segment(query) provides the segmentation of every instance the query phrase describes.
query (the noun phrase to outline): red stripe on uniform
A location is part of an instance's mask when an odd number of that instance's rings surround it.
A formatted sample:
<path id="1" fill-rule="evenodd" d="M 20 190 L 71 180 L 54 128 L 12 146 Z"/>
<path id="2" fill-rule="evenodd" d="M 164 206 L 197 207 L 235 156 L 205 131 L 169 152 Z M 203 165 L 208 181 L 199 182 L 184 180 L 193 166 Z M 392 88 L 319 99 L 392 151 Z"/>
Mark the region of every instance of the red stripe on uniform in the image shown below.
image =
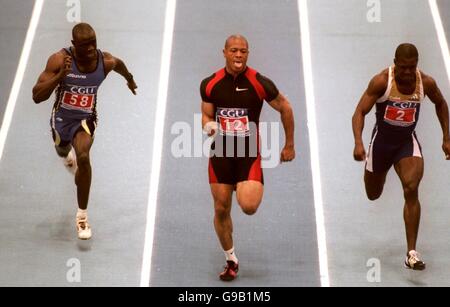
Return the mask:
<path id="1" fill-rule="evenodd" d="M 264 100 L 267 96 L 263 86 L 262 85 L 257 79 L 256 77 L 257 73 L 257 71 L 249 67 L 248 67 L 245 73 L 245 74 L 247 78 L 255 89 L 257 93 L 260 100 Z"/>
<path id="2" fill-rule="evenodd" d="M 248 180 L 252 180 L 260 182 L 262 182 L 262 177 L 261 160 L 261 156 L 258 154 L 257 158 L 253 163 L 250 169 L 249 175 L 248 176 Z"/>
<path id="3" fill-rule="evenodd" d="M 209 99 L 213 88 L 225 75 L 225 69 L 223 68 L 215 73 L 215 75 L 213 79 L 209 81 L 206 87 L 206 94 Z"/>
<path id="4" fill-rule="evenodd" d="M 215 174 L 215 172 L 212 166 L 211 160 L 209 160 L 208 170 L 209 174 L 209 182 L 210 184 L 214 183 L 218 183 L 218 180 Z"/>

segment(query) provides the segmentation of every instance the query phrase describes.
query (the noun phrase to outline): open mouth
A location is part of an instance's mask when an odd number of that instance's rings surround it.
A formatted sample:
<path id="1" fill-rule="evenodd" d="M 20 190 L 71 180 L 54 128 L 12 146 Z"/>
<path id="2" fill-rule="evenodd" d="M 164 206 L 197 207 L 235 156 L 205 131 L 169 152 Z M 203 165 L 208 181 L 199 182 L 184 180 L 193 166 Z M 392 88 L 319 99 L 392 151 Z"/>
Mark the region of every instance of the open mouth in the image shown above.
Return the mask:
<path id="1" fill-rule="evenodd" d="M 241 69 L 243 66 L 243 62 L 241 61 L 233 61 L 233 64 L 236 68 Z"/>

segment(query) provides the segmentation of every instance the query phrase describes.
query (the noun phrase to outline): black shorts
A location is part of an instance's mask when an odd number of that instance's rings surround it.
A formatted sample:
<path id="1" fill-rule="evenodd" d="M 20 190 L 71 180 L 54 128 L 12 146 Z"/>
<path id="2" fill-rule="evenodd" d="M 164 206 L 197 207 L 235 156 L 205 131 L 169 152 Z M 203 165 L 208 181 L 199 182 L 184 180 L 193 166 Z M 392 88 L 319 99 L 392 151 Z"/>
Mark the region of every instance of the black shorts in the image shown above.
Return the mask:
<path id="1" fill-rule="evenodd" d="M 258 157 L 218 157 L 214 156 L 209 159 L 209 184 L 216 183 L 235 185 L 239 182 L 250 180 L 258 181 L 264 184 L 262 168 L 261 167 L 261 157 L 258 153 Z"/>
<path id="2" fill-rule="evenodd" d="M 85 119 L 75 119 L 69 118 L 64 116 L 58 112 L 53 112 L 50 122 L 53 140 L 54 140 L 56 146 L 64 147 L 71 144 L 77 132 L 81 131 L 85 131 L 87 133 L 93 138 L 97 124 L 97 117 L 93 115 Z"/>
<path id="3" fill-rule="evenodd" d="M 368 151 L 365 169 L 370 172 L 379 173 L 388 171 L 392 165 L 398 163 L 401 159 L 409 157 L 418 157 L 422 158 L 422 151 L 421 146 L 417 139 L 416 133 L 414 132 L 408 137 L 395 140 L 391 136 L 384 134 L 379 134 L 376 129 L 374 131 L 371 143 Z"/>

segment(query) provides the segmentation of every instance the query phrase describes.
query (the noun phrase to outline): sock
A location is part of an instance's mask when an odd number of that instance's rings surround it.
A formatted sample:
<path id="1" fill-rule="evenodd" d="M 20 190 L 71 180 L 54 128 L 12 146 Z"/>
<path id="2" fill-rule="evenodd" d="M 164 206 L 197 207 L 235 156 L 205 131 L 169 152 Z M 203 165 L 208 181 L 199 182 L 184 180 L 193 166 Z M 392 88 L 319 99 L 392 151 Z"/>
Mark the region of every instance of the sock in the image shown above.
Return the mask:
<path id="1" fill-rule="evenodd" d="M 78 208 L 77 214 L 77 218 L 86 218 L 87 216 L 87 209 L 83 210 Z"/>
<path id="2" fill-rule="evenodd" d="M 230 250 L 224 251 L 227 262 L 228 261 L 230 260 L 236 263 L 237 265 L 238 261 L 234 248 L 234 245 Z"/>

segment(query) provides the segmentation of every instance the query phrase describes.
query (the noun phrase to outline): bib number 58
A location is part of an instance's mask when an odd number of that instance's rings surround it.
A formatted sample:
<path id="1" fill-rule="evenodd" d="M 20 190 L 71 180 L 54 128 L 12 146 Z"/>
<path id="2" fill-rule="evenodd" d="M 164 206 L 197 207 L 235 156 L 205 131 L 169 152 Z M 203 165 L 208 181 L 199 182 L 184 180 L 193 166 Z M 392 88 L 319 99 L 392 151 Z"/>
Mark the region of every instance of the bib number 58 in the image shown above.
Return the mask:
<path id="1" fill-rule="evenodd" d="M 92 108 L 93 103 L 94 95 L 89 95 L 75 94 L 67 92 L 66 92 L 63 99 L 63 103 L 71 107 L 71 108 L 88 109 Z"/>
<path id="2" fill-rule="evenodd" d="M 87 107 L 89 103 L 89 96 L 73 94 L 70 99 L 70 104 L 74 106 L 77 106 L 79 101 L 79 106 L 83 107 Z"/>

